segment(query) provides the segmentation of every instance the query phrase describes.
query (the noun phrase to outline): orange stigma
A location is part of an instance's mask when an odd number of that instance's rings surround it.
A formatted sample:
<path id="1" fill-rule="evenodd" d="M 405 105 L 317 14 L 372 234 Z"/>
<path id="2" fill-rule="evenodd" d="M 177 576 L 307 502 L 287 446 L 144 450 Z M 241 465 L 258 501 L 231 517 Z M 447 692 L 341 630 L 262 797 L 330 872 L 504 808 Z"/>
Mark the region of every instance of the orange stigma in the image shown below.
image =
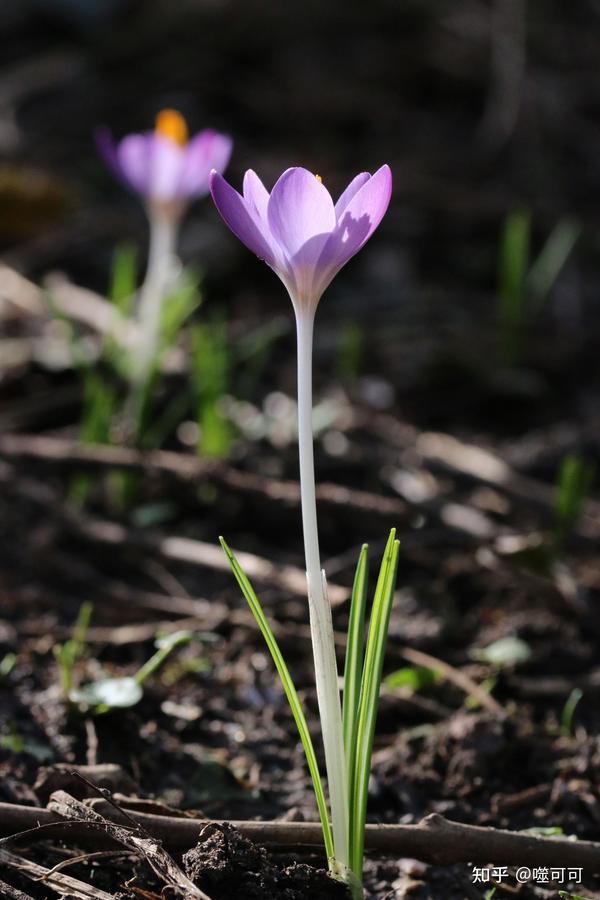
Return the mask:
<path id="1" fill-rule="evenodd" d="M 320 183 L 322 183 L 322 178 L 319 174 L 315 174 L 315 176 L 316 180 Z"/>
<path id="2" fill-rule="evenodd" d="M 165 109 L 158 113 L 155 124 L 155 133 L 174 142 L 180 146 L 185 146 L 188 141 L 188 130 L 186 121 L 180 113 L 172 109 Z"/>

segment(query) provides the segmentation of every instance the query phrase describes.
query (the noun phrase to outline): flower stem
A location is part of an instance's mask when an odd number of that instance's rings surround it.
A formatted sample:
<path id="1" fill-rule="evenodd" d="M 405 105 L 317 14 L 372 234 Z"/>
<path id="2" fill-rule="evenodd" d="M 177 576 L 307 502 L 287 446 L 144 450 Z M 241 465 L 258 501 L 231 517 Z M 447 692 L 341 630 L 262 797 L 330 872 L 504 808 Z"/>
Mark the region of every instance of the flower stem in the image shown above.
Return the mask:
<path id="1" fill-rule="evenodd" d="M 348 801 L 341 707 L 331 609 L 327 599 L 324 575 L 321 570 L 316 506 L 312 420 L 312 374 L 313 312 L 297 309 L 296 316 L 298 355 L 298 434 L 302 515 L 309 602 L 310 620 L 317 694 L 325 754 L 336 862 L 348 867 Z"/>
<path id="2" fill-rule="evenodd" d="M 177 235 L 177 219 L 159 211 L 149 208 L 148 215 L 150 230 L 150 239 L 147 270 L 143 284 L 140 290 L 136 313 L 137 333 L 132 362 L 128 395 L 122 413 L 122 439 L 125 444 L 133 444 L 139 438 L 143 423 L 148 391 L 160 348 L 160 332 L 162 308 L 172 275 Z"/>
<path id="3" fill-rule="evenodd" d="M 172 274 L 177 232 L 177 219 L 160 211 L 156 212 L 151 209 L 149 213 L 150 233 L 150 241 L 148 263 L 145 279 L 141 289 L 137 315 L 139 330 L 139 345 L 135 365 L 134 378 L 137 383 L 143 385 L 147 382 L 159 350 L 162 307 Z"/>

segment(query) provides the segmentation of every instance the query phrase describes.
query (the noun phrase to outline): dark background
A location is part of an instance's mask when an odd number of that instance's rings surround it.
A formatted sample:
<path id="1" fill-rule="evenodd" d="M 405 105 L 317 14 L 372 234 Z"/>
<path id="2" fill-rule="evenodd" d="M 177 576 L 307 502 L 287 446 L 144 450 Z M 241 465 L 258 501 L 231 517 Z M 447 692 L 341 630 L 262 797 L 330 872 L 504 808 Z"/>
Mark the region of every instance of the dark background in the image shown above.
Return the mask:
<path id="1" fill-rule="evenodd" d="M 332 346 L 339 322 L 356 321 L 364 327 L 369 368 L 382 369 L 403 397 L 409 413 L 447 427 L 473 415 L 491 418 L 474 382 L 496 356 L 496 297 L 499 238 L 505 214 L 521 207 L 532 211 L 534 255 L 559 220 L 574 216 L 583 226 L 582 238 L 528 337 L 524 363 L 544 377 L 530 398 L 540 418 L 567 415 L 598 390 L 598 196 L 600 192 L 600 4 L 586 0 L 569 4 L 548 0 L 335 3 L 205 2 L 97 2 L 93 0 L 5 0 L 0 13 L 3 53 L 0 75 L 0 235 L 9 260 L 34 277 L 58 267 L 78 283 L 104 291 L 114 243 L 128 239 L 145 246 L 145 224 L 139 203 L 114 182 L 95 154 L 92 132 L 102 123 L 119 135 L 151 128 L 156 111 L 170 105 L 183 111 L 193 131 L 209 125 L 232 134 L 236 144 L 228 175 L 238 188 L 245 168 L 254 167 L 269 186 L 288 165 L 303 165 L 319 173 L 335 196 L 356 172 L 389 162 L 394 175 L 393 204 L 372 244 L 340 275 L 322 303 L 320 342 Z M 208 199 L 197 203 L 184 224 L 181 255 L 204 269 L 208 301 L 225 303 L 232 315 L 262 317 L 288 303 L 279 284 L 225 229 Z M 508 391 L 508 408 L 484 424 L 520 429 L 523 383 Z M 433 385 L 426 407 L 420 392 Z"/>
<path id="2" fill-rule="evenodd" d="M 194 204 L 181 227 L 181 259 L 203 272 L 198 323 L 222 315 L 234 364 L 227 390 L 265 430 L 236 434 L 230 458 L 207 470 L 175 422 L 162 448 L 180 451 L 175 472 L 140 453 L 129 473 L 133 500 L 128 506 L 113 466 L 120 447 L 96 447 L 90 469 L 81 462 L 82 379 L 52 304 L 52 273 L 62 272 L 88 306 L 107 294 L 114 248 L 126 242 L 139 248 L 141 280 L 148 238 L 142 203 L 115 181 L 95 152 L 94 129 L 107 125 L 116 137 L 150 128 L 159 109 L 177 107 L 195 131 L 209 126 L 233 135 L 235 145 L 227 176 L 237 188 L 249 166 L 270 186 L 285 168 L 299 164 L 317 173 L 336 196 L 356 173 L 390 163 L 395 180 L 392 204 L 375 236 L 329 287 L 317 315 L 315 366 L 316 403 L 329 405 L 315 443 L 322 553 L 331 586 L 349 587 L 360 541 L 369 540 L 374 568 L 389 528 L 396 525 L 403 541 L 385 673 L 420 664 L 413 651 L 430 654 L 429 677 L 443 659 L 459 679 L 430 677 L 414 691 L 387 685 L 383 690 L 368 807 L 373 821 L 414 822 L 433 811 L 459 821 L 510 828 L 556 827 L 585 839 L 599 839 L 600 450 L 600 0 L 354 0 L 304 3 L 231 0 L 0 0 L 0 260 L 30 280 L 23 283 L 0 267 L 0 661 L 14 653 L 14 667 L 0 682 L 0 801 L 38 805 L 47 802 L 36 781 L 41 763 L 117 762 L 135 777 L 134 792 L 224 819 L 316 814 L 306 768 L 260 634 L 229 572 L 205 561 L 218 536 L 276 566 L 257 587 L 314 725 L 317 721 L 305 599 L 294 428 L 295 350 L 291 306 L 277 277 L 232 236 L 207 197 Z M 185 625 L 213 633 L 217 643 L 185 651 L 175 680 L 153 677 L 140 706 L 95 718 L 96 739 L 61 693 L 53 648 L 71 636 L 81 603 L 95 604 L 86 655 L 76 675 L 81 684 L 104 672 L 129 676 L 153 653 L 155 631 Z M 520 210 L 531 215 L 533 260 L 560 223 L 578 224 L 581 236 L 544 303 L 522 326 L 519 354 L 507 361 L 499 311 L 499 256 L 506 216 Z M 368 900 L 407 895 L 424 900 L 482 897 L 467 865 L 428 869 L 418 893 L 395 859 L 368 863 Z M 584 514 L 561 534 L 555 506 L 556 478 L 569 452 L 597 471 Z M 245 395 L 240 388 L 255 362 L 239 352 L 243 337 L 276 320 L 285 323 Z M 191 354 L 182 352 L 183 366 L 165 375 L 156 393 L 158 415 L 187 401 Z M 490 662 L 481 649 L 515 636 L 526 644 L 527 659 Z M 507 718 L 477 703 L 459 681 L 466 672 L 502 706 Z M 163 545 L 182 536 L 205 560 L 170 556 Z M 302 588 L 298 596 L 276 576 L 284 564 L 298 567 Z M 119 869 L 102 864 L 103 885 L 116 892 L 124 883 Z M 333 608 L 338 637 L 348 628 L 348 604 Z M 76 509 L 74 492 L 84 474 L 90 492 Z M 215 900 L 246 895 L 246 889 L 211 890 Z M 57 855 L 44 846 L 36 857 L 54 866 Z M 521 896 L 533 900 L 548 894 L 531 884 Z M 97 329 L 81 327 L 84 340 L 99 343 Z M 351 366 L 343 366 L 348 340 L 356 352 Z M 63 344 L 61 361 L 52 358 L 56 334 Z M 27 890 L 47 900 L 43 883 Z"/>

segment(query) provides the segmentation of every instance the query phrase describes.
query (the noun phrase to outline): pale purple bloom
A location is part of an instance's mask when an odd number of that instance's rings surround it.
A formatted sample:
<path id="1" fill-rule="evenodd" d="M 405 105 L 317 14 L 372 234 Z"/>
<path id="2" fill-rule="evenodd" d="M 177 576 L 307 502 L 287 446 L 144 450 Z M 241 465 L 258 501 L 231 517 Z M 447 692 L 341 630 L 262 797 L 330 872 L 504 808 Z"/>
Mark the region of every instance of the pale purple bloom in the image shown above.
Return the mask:
<path id="1" fill-rule="evenodd" d="M 115 175 L 130 188 L 141 196 L 150 204 L 167 209 L 182 209 L 192 200 L 207 195 L 209 191 L 209 175 L 212 170 L 224 171 L 231 155 L 232 141 L 229 137 L 209 129 L 202 131 L 188 140 L 185 120 L 176 111 L 166 110 L 158 115 L 155 130 L 140 134 L 130 134 L 117 143 L 108 131 L 102 130 L 97 135 L 97 145 L 102 156 Z"/>
<path id="2" fill-rule="evenodd" d="M 353 179 L 335 204 L 319 178 L 304 168 L 290 168 L 281 175 L 270 194 L 252 169 L 245 173 L 242 196 L 233 189 L 217 171 L 210 174 L 210 189 L 215 203 L 223 219 L 240 240 L 275 271 L 286 286 L 297 309 L 315 309 L 320 297 L 335 275 L 361 248 L 375 231 L 387 209 L 391 194 L 391 171 L 385 164 L 375 174 L 361 173 Z"/>

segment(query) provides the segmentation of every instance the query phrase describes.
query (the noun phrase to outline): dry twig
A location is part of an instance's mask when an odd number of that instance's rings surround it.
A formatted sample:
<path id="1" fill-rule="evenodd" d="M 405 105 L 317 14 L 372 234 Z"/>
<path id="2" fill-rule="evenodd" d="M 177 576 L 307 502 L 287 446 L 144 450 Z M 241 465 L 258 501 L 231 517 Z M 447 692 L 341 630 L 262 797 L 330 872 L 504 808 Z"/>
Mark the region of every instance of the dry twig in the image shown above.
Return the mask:
<path id="1" fill-rule="evenodd" d="M 60 895 L 67 896 L 73 900 L 114 900 L 114 895 L 92 886 L 59 871 L 54 871 L 4 849 L 0 846 L 0 864 L 10 868 L 18 869 L 19 873 L 34 881 L 43 880 L 46 885 Z"/>
<path id="2" fill-rule="evenodd" d="M 369 851 L 385 855 L 414 857 L 433 864 L 448 865 L 463 862 L 486 864 L 540 866 L 546 865 L 583 868 L 588 876 L 600 874 L 600 843 L 542 837 L 530 834 L 452 822 L 435 813 L 415 825 L 367 825 L 366 846 Z M 248 838 L 260 843 L 278 846 L 322 846 L 322 832 L 319 823 L 287 822 L 233 821 L 232 825 Z M 178 818 L 130 811 L 129 815 L 155 838 L 172 847 L 189 847 L 194 845 L 207 821 L 190 818 Z M 45 824 L 67 822 L 50 809 L 41 809 L 0 803 L 0 829 L 5 833 Z M 93 800 L 94 811 L 101 810 L 104 819 L 112 819 L 115 812 L 104 800 Z M 81 822 L 81 831 L 67 832 L 81 843 L 86 837 L 85 823 Z M 59 806 L 63 814 L 68 815 L 69 806 Z M 98 841 L 95 829 L 93 841 Z"/>
<path id="3" fill-rule="evenodd" d="M 0 880 L 0 895 L 10 900 L 34 900 L 31 896 L 8 884 Z"/>
<path id="4" fill-rule="evenodd" d="M 410 648 L 403 648 L 400 653 L 405 659 L 417 665 L 440 671 L 446 679 L 456 685 L 468 696 L 474 696 L 480 704 L 494 715 L 502 719 L 506 718 L 506 711 L 495 699 L 464 672 L 437 658 L 421 651 Z"/>

